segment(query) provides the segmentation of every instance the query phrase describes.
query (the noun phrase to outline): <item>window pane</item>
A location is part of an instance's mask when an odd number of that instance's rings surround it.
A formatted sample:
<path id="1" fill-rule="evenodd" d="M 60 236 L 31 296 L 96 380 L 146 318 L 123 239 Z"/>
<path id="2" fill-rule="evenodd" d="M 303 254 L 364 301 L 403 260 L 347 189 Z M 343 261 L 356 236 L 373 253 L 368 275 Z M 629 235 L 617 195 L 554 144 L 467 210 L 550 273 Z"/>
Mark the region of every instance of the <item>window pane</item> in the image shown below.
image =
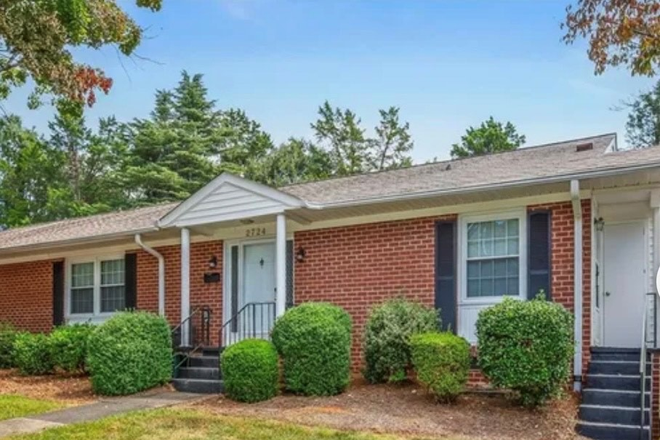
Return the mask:
<path id="1" fill-rule="evenodd" d="M 510 258 L 506 260 L 507 262 L 507 275 L 510 277 L 514 276 L 517 277 L 519 276 L 519 263 L 517 258 Z"/>
<path id="2" fill-rule="evenodd" d="M 495 221 L 494 224 L 494 237 L 497 238 L 505 238 L 507 235 L 507 221 Z"/>
<path id="3" fill-rule="evenodd" d="M 519 241 L 517 238 L 513 238 L 508 240 L 508 255 L 518 255 L 519 253 Z"/>
<path id="4" fill-rule="evenodd" d="M 479 296 L 493 296 L 493 279 L 491 278 L 484 279 L 482 278 L 480 286 L 481 291 Z"/>
<path id="5" fill-rule="evenodd" d="M 489 256 L 493 256 L 493 241 L 489 239 L 490 240 L 483 240 L 481 244 L 481 249 L 480 256 L 487 257 Z"/>
<path id="6" fill-rule="evenodd" d="M 479 224 L 477 223 L 471 223 L 467 225 L 468 233 L 468 240 L 478 240 L 479 238 Z"/>
<path id="7" fill-rule="evenodd" d="M 506 277 L 507 273 L 507 263 L 508 259 L 499 259 L 494 261 L 494 276 L 497 277 Z"/>
<path id="8" fill-rule="evenodd" d="M 518 237 L 519 235 L 519 220 L 517 219 L 511 219 L 507 221 L 507 236 L 512 237 Z"/>
<path id="9" fill-rule="evenodd" d="M 493 237 L 493 222 L 483 222 L 479 224 L 481 225 L 480 232 L 480 237 L 482 240 L 487 239 L 492 239 Z"/>
<path id="10" fill-rule="evenodd" d="M 71 290 L 71 314 L 93 313 L 93 288 L 77 288 Z"/>
<path id="11" fill-rule="evenodd" d="M 514 296 L 519 295 L 519 279 L 516 275 L 516 277 L 508 278 L 507 281 L 508 284 L 507 295 L 512 295 Z"/>
<path id="12" fill-rule="evenodd" d="M 479 288 L 479 280 L 477 279 L 469 279 L 467 283 L 467 296 L 470 298 L 479 296 L 480 289 Z"/>
<path id="13" fill-rule="evenodd" d="M 507 294 L 507 282 L 506 278 L 497 278 L 496 280 L 495 278 L 494 292 L 495 296 L 502 296 Z"/>
<path id="14" fill-rule="evenodd" d="M 105 313 L 108 312 L 114 312 L 125 308 L 125 286 L 112 286 L 110 287 L 101 287 L 101 312 Z"/>
<path id="15" fill-rule="evenodd" d="M 480 256 L 479 251 L 479 242 L 477 241 L 472 241 L 468 242 L 468 258 L 478 257 Z"/>
<path id="16" fill-rule="evenodd" d="M 72 274 L 72 287 L 88 287 L 93 286 L 94 282 L 93 277 L 94 269 L 94 265 L 93 261 L 88 263 L 74 264 L 71 266 Z"/>
<path id="17" fill-rule="evenodd" d="M 480 262 L 478 261 L 469 261 L 467 267 L 467 274 L 468 278 L 479 278 L 480 274 Z"/>
<path id="18" fill-rule="evenodd" d="M 494 243 L 494 256 L 504 256 L 508 255 L 508 248 L 506 239 L 496 239 Z"/>
<path id="19" fill-rule="evenodd" d="M 101 285 L 124 285 L 124 259 L 121 260 L 107 260 L 101 262 Z"/>

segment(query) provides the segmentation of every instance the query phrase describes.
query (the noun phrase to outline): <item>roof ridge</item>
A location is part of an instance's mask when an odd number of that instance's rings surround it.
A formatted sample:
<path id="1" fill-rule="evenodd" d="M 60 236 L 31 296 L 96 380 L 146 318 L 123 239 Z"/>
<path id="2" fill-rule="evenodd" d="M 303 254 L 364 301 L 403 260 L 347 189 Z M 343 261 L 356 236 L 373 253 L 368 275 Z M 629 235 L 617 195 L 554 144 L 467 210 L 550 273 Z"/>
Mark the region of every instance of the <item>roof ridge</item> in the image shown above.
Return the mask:
<path id="1" fill-rule="evenodd" d="M 597 135 L 588 136 L 541 144 L 518 148 L 514 150 L 503 151 L 461 158 L 448 159 L 417 164 L 406 167 L 391 169 L 365 172 L 344 176 L 334 176 L 322 179 L 313 180 L 285 185 L 277 188 L 279 190 L 285 190 L 289 188 L 310 184 L 358 177 L 394 172 L 416 168 L 420 168 L 430 166 L 436 166 L 444 164 L 449 164 L 486 157 L 497 156 L 507 154 L 513 154 L 530 150 L 545 148 L 591 139 L 600 138 L 611 136 L 616 139 L 617 135 L 616 132 L 610 132 Z"/>

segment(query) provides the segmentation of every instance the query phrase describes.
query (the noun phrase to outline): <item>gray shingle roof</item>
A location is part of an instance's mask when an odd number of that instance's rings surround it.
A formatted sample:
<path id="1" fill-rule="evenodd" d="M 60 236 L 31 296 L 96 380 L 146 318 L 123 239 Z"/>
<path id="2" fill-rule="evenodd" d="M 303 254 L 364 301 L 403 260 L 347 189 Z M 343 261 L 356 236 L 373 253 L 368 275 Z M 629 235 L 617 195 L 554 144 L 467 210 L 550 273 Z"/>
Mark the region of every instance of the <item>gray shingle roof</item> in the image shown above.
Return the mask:
<path id="1" fill-rule="evenodd" d="M 64 220 L 11 229 L 0 232 L 0 249 L 3 249 L 60 242 L 72 240 L 92 239 L 119 234 L 155 229 L 155 222 L 161 217 L 175 207 L 179 203 L 170 203 L 135 209 Z"/>
<path id="2" fill-rule="evenodd" d="M 328 205 L 355 202 L 433 191 L 451 190 L 528 181 L 536 179 L 566 176 L 592 171 L 607 170 L 653 164 L 660 166 L 660 147 L 628 151 L 612 151 L 608 149 L 616 140 L 614 133 L 599 136 L 521 149 L 515 151 L 465 159 L 439 162 L 397 170 L 359 175 L 287 186 L 279 189 L 310 204 Z M 90 240 L 122 234 L 126 235 L 155 228 L 157 221 L 179 204 L 171 203 L 132 210 L 71 219 L 8 230 L 0 233 L 0 250 L 37 245 L 46 245 L 74 240 Z M 577 145 L 592 144 L 593 148 L 585 151 L 577 152 Z"/>
<path id="3" fill-rule="evenodd" d="M 324 204 L 331 204 L 380 198 L 421 192 L 458 189 L 466 189 L 477 186 L 493 185 L 532 179 L 572 174 L 590 170 L 643 163 L 650 158 L 660 161 L 660 147 L 641 150 L 614 152 L 605 154 L 606 149 L 615 141 L 615 133 L 581 139 L 520 149 L 515 151 L 463 159 L 438 162 L 397 170 L 359 175 L 288 186 L 279 189 L 285 192 L 298 197 L 309 203 Z M 593 150 L 576 152 L 577 145 L 593 143 Z"/>

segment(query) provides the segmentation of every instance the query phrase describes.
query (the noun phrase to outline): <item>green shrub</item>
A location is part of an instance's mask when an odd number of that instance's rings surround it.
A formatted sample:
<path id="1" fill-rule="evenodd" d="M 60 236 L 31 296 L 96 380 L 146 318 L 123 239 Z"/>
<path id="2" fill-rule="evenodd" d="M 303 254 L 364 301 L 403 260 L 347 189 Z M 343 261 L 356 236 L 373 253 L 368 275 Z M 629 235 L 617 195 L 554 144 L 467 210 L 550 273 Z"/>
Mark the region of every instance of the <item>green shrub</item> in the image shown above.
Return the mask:
<path id="1" fill-rule="evenodd" d="M 95 392 L 104 395 L 124 395 L 139 392 L 155 386 L 167 383 L 171 378 L 173 362 L 172 344 L 169 326 L 165 318 L 145 312 L 123 312 L 116 315 L 93 331 L 88 342 L 87 367 L 91 374 L 91 383 Z"/>
<path id="2" fill-rule="evenodd" d="M 438 330 L 440 322 L 437 310 L 400 298 L 388 301 L 372 309 L 368 318 L 364 335 L 364 344 L 365 366 L 363 373 L 364 377 L 371 383 L 394 382 L 407 379 L 411 363 L 410 338 L 413 334 Z"/>
<path id="3" fill-rule="evenodd" d="M 291 392 L 306 395 L 334 395 L 343 391 L 350 383 L 351 343 L 352 324 L 350 316 L 342 309 L 334 305 L 323 303 L 306 303 L 290 309 L 276 321 L 272 336 L 273 341 L 283 360 L 285 387 Z"/>
<path id="4" fill-rule="evenodd" d="M 10 324 L 0 322 L 0 369 L 12 368 L 15 367 L 15 362 L 13 352 L 13 348 L 15 340 L 19 332 Z"/>
<path id="5" fill-rule="evenodd" d="M 51 351 L 51 357 L 55 367 L 70 373 L 76 372 L 83 373 L 86 371 L 85 363 L 87 352 L 88 340 L 94 327 L 89 324 L 76 324 L 74 325 L 67 325 L 56 328 L 49 336 L 49 347 Z"/>
<path id="6" fill-rule="evenodd" d="M 250 403 L 267 400 L 275 396 L 278 392 L 279 372 L 279 360 L 277 352 L 273 344 L 268 341 L 257 339 L 247 339 L 230 346 L 222 352 L 221 362 L 226 396 L 234 400 Z"/>
<path id="7" fill-rule="evenodd" d="M 539 298 L 531 301 L 520 301 L 508 298 L 501 303 L 480 312 L 476 325 L 479 347 L 479 363 L 483 372 L 493 385 L 513 390 L 519 393 L 522 404 L 526 406 L 539 406 L 559 393 L 569 378 L 570 364 L 573 352 L 573 316 L 562 306 Z"/>
<path id="8" fill-rule="evenodd" d="M 50 356 L 49 341 L 48 337 L 43 334 L 20 333 L 15 338 L 13 351 L 15 363 L 21 374 L 26 375 L 42 375 L 51 373 L 53 369 L 53 363 Z"/>
<path id="9" fill-rule="evenodd" d="M 417 374 L 417 379 L 435 396 L 438 401 L 447 402 L 453 402 L 463 390 L 468 379 L 470 366 L 470 346 L 466 340 L 449 332 L 443 333 L 432 332 L 413 335 L 410 340 L 413 365 Z"/>

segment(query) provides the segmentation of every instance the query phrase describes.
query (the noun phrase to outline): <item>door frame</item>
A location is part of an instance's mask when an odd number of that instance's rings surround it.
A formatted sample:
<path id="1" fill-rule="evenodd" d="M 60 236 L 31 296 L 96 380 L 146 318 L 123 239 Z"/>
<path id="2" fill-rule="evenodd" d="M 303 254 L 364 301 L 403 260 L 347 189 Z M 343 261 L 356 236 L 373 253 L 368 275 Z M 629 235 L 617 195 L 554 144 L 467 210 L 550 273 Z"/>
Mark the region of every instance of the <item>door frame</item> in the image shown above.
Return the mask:
<path id="1" fill-rule="evenodd" d="M 601 294 L 600 311 L 599 346 L 605 346 L 604 338 L 606 322 L 605 301 L 605 293 L 606 289 L 605 282 L 605 277 L 607 269 L 605 265 L 605 251 L 606 229 L 607 225 L 638 224 L 642 224 L 643 236 L 644 259 L 643 272 L 645 276 L 645 286 L 647 291 L 649 281 L 648 277 L 651 260 L 651 244 L 649 241 L 651 230 L 651 226 L 648 219 L 639 218 L 639 219 L 612 221 L 606 221 L 603 231 L 599 233 L 594 229 L 594 237 L 600 236 L 602 241 L 598 257 L 601 267 L 602 277 Z M 592 258 L 592 292 L 595 294 L 596 275 L 595 270 L 595 258 Z M 595 295 L 592 295 L 592 312 L 595 308 Z M 644 301 L 647 301 L 645 296 Z M 596 249 L 595 244 L 592 243 Z"/>

